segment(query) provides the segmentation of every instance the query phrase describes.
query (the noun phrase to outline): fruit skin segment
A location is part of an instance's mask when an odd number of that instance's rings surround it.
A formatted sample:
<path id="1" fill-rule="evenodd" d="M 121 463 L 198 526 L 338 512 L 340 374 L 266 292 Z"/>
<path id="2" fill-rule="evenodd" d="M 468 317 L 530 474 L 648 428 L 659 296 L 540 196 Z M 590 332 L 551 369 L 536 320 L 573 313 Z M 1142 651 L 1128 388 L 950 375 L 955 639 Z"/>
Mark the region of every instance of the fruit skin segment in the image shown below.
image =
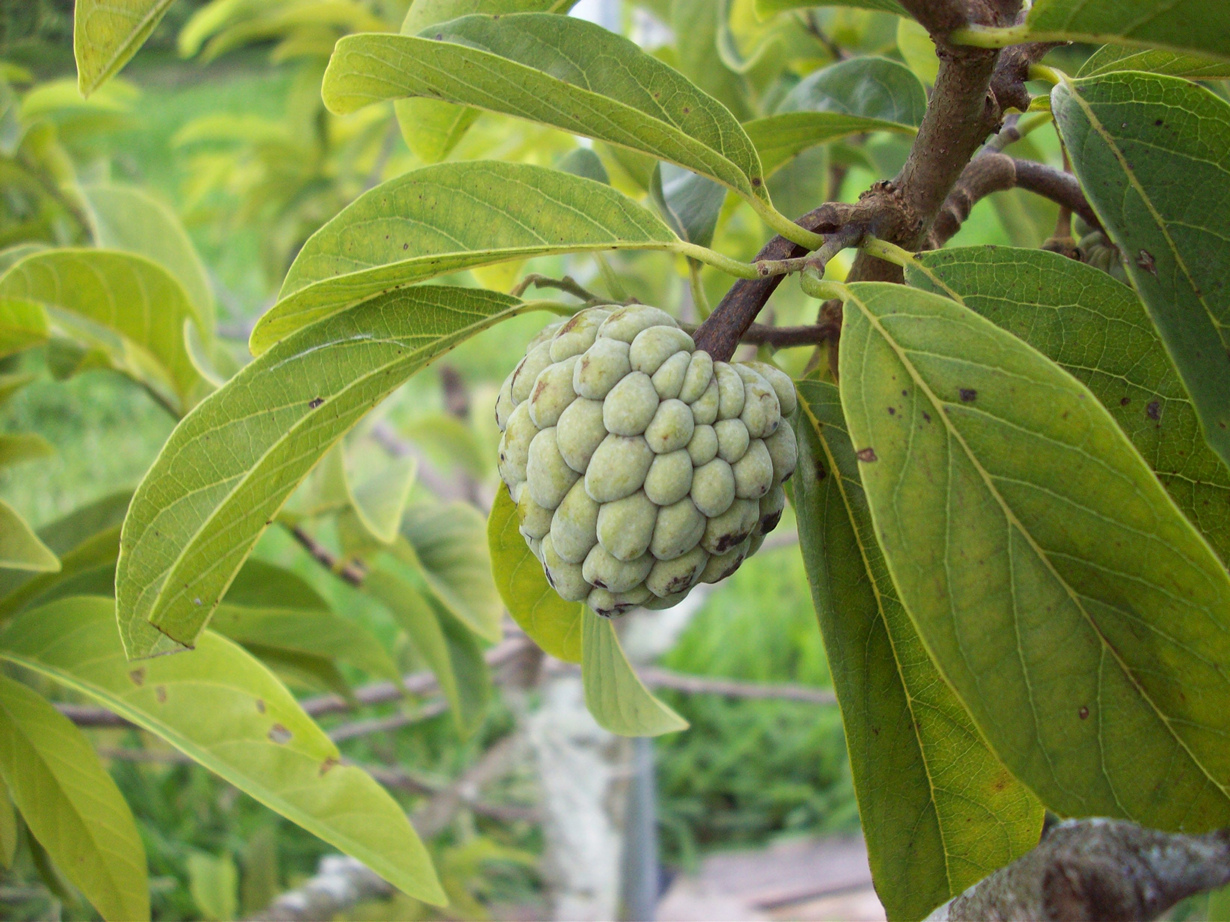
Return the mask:
<path id="1" fill-rule="evenodd" d="M 798 407 L 793 382 L 770 364 L 714 362 L 666 312 L 646 305 L 588 309 L 543 330 L 501 388 L 495 415 L 502 434 L 499 449 L 499 473 L 518 509 L 519 530 L 557 593 L 569 601 L 583 601 L 598 614 L 610 618 L 637 606 L 659 610 L 675 605 L 700 582 L 717 582 L 733 573 L 779 522 L 786 499 L 782 486 L 797 466 L 797 445 L 789 421 Z"/>

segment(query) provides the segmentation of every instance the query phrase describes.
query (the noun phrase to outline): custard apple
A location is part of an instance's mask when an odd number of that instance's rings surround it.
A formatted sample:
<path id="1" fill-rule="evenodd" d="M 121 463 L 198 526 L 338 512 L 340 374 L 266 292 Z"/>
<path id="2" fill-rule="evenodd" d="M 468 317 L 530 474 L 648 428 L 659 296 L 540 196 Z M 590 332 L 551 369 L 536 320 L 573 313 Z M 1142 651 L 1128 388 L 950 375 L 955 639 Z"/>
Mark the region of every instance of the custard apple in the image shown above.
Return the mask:
<path id="1" fill-rule="evenodd" d="M 614 616 L 636 606 L 659 610 L 676 604 L 699 582 L 717 582 L 734 572 L 778 523 L 786 500 L 781 484 L 793 474 L 797 459 L 796 440 L 788 419 L 797 409 L 793 384 L 784 373 L 769 364 L 714 362 L 665 311 L 637 304 L 612 310 L 590 308 L 544 330 L 528 347 L 526 355 L 503 384 L 495 409 L 500 430 L 499 473 L 517 507 L 520 531 L 557 594 L 568 600 L 583 601 L 600 616 Z"/>

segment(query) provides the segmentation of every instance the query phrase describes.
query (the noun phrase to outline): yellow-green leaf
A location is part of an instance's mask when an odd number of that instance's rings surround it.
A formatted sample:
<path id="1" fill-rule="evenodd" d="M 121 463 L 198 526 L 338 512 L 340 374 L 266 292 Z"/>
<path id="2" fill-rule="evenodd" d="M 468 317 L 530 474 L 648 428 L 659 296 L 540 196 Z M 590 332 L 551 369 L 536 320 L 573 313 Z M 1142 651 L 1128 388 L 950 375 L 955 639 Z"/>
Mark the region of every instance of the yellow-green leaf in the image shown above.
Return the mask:
<path id="1" fill-rule="evenodd" d="M 582 659 L 582 603 L 565 601 L 550 587 L 541 565 L 530 551 L 518 529 L 517 509 L 504 488 L 497 491 L 488 521 L 487 534 L 494 580 L 504 604 L 515 621 L 537 645 L 550 655 L 567 662 L 580 663 Z"/>
<path id="2" fill-rule="evenodd" d="M 74 54 L 77 62 L 79 90 L 86 97 L 121 69 L 150 35 L 171 4 L 172 0 L 77 0 L 74 13 Z"/>
<path id="3" fill-rule="evenodd" d="M 60 562 L 54 553 L 48 549 L 19 514 L 4 501 L 0 499 L 0 570 L 7 568 L 32 571 L 53 572 L 60 569 Z"/>
<path id="4" fill-rule="evenodd" d="M 202 635 L 194 652 L 134 664 L 127 661 L 115 629 L 114 606 L 110 599 L 77 597 L 23 613 L 0 630 L 0 657 L 42 674 L 92 699 L 159 737 L 250 796 L 360 861 L 395 886 L 416 898 L 438 905 L 445 901 L 426 852 L 399 805 L 361 769 L 340 763 L 338 749 L 266 667 L 233 642 L 212 633 Z"/>
<path id="5" fill-rule="evenodd" d="M 380 401 L 426 364 L 467 338 L 526 309 L 520 300 L 491 292 L 438 286 L 422 286 L 388 293 L 290 336 L 258 358 L 202 403 L 178 425 L 138 489 L 124 527 L 116 584 L 119 618 L 126 648 L 131 656 L 145 656 L 193 643 L 253 546 L 292 491 L 330 447 Z"/>
<path id="6" fill-rule="evenodd" d="M 583 655 L 582 668 L 584 691 L 587 708 L 600 726 L 614 733 L 625 736 L 655 736 L 687 729 L 688 722 L 650 693 L 636 674 L 628 661 L 610 620 L 602 618 L 586 607 L 583 611 Z"/>
<path id="7" fill-rule="evenodd" d="M 606 185 L 542 167 L 493 161 L 442 164 L 413 171 L 370 190 L 340 212 L 305 243 L 287 274 L 276 305 L 259 320 L 249 343 L 256 356 L 296 330 L 382 292 L 451 272 L 535 255 L 628 248 L 670 250 L 680 242 L 656 215 Z"/>
<path id="8" fill-rule="evenodd" d="M 801 410 L 796 425 L 803 458 L 793 487 L 802 550 L 840 705 L 863 832 L 878 896 L 892 920 L 916 919 L 1037 845 L 1044 808 L 987 748 L 968 713 L 937 671 L 897 595 L 875 536 L 870 511 L 835 385 L 807 380 L 798 382 Z"/>
<path id="9" fill-rule="evenodd" d="M 16 433 L 14 434 L 0 434 L 0 468 L 23 463 L 28 461 L 55 455 L 54 447 L 44 438 L 36 433 Z"/>
<path id="10" fill-rule="evenodd" d="M 1119 815 L 1156 828 L 1201 831 L 1230 824 L 1230 674 L 1230 575 L 1179 510 L 1104 407 L 1081 383 L 1016 337 L 950 299 L 896 285 L 860 282 L 844 290 L 845 316 L 840 355 L 841 397 L 877 537 L 900 597 L 931 654 L 997 756 L 1051 808 L 1062 815 Z"/>
<path id="11" fill-rule="evenodd" d="M 73 885 L 77 887 L 106 920 L 136 920 L 149 918 L 148 883 L 144 848 L 131 811 L 111 777 L 106 772 L 85 735 L 45 699 L 22 684 L 0 674 L 0 774 L 30 831 Z"/>
<path id="12" fill-rule="evenodd" d="M 28 299 L 7 297 L 0 295 L 0 358 L 7 356 L 47 341 L 49 334 L 47 315 L 41 304 Z"/>

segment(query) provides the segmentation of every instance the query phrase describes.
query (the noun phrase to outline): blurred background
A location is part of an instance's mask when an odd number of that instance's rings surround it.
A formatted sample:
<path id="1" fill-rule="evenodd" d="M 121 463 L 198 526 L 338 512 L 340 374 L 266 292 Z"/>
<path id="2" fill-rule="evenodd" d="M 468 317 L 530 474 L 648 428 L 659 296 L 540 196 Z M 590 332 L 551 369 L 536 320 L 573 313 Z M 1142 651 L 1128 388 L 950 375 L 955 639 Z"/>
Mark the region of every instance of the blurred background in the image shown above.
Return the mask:
<path id="1" fill-rule="evenodd" d="M 838 712 L 789 513 L 763 550 L 722 586 L 694 594 L 674 612 L 630 617 L 624 642 L 654 690 L 691 723 L 691 729 L 652 741 L 622 741 L 598 729 L 584 710 L 577 672 L 527 652 L 511 627 L 503 645 L 486 649 L 491 695 L 471 721 L 455 719 L 426 675 L 426 660 L 380 605 L 344 579 L 349 540 L 344 521 L 303 513 L 310 542 L 271 528 L 254 556 L 295 573 L 337 615 L 378 642 L 408 679 L 409 695 L 398 694 L 358 655 L 336 663 L 267 642 L 261 649 L 353 761 L 367 767 L 404 803 L 431 850 L 453 906 L 436 911 L 366 881 L 338 912 L 345 918 L 726 918 L 875 917 Z M 305 239 L 367 188 L 435 159 L 497 158 L 601 172 L 626 193 L 645 199 L 654 162 L 509 118 L 484 113 L 451 150 L 400 126 L 389 104 L 335 118 L 320 103 L 320 78 L 336 38 L 351 31 L 398 31 L 410 0 L 177 0 L 134 62 L 87 101 L 77 93 L 72 51 L 72 0 L 0 0 L 0 272 L 31 245 L 73 246 L 99 239 L 100 198 L 114 188 L 136 189 L 185 228 L 216 315 L 222 376 L 243 365 L 253 320 L 272 304 L 285 271 Z M 330 873 L 328 846 L 133 729 L 91 730 L 140 825 L 150 865 L 157 919 L 221 919 L 257 916 L 284 894 Z M 0 405 L 0 431 L 39 433 L 51 446 L 36 461 L 0 468 L 0 496 L 38 529 L 94 501 L 136 486 L 176 422 L 157 398 L 64 342 L 0 360 L 0 373 L 30 379 Z M 358 481 L 404 461 L 417 469 L 407 508 L 461 522 L 458 553 L 486 560 L 483 521 L 496 485 L 494 395 L 543 319 L 530 314 L 474 339 L 410 381 L 348 439 L 338 462 Z M 628 35 L 672 64 L 701 72 L 742 119 L 768 111 L 809 71 L 851 53 L 875 51 L 904 62 L 926 82 L 935 59 L 891 15 L 831 8 L 757 18 L 750 0 L 728 2 L 727 34 L 714 36 L 712 3 L 582 0 L 572 11 Z M 450 282 L 507 290 L 527 272 L 569 276 L 606 296 L 639 299 L 694 320 L 720 298 L 730 279 L 661 254 L 618 254 L 499 265 Z M 796 215 L 829 198 L 853 199 L 874 180 L 895 174 L 908 149 L 908 136 L 883 134 L 813 149 L 773 176 L 771 190 L 781 211 Z M 90 918 L 90 907 L 26 859 L 0 875 L 0 918 Z M 959 239 L 1037 246 L 1055 224 L 1053 206 L 1010 193 L 980 203 Z M 727 200 L 718 223 L 714 248 L 746 260 L 768 236 L 746 207 Z M 778 323 L 811 322 L 815 307 L 785 286 L 770 308 Z M 1037 132 L 1029 155 L 1054 160 L 1053 133 Z M 799 374 L 811 354 L 789 349 L 774 358 Z M 814 901 L 833 893 L 862 895 L 843 909 Z M 674 41 L 704 31 L 699 55 Z M 814 868 L 823 856 L 835 876 L 818 880 Z"/>

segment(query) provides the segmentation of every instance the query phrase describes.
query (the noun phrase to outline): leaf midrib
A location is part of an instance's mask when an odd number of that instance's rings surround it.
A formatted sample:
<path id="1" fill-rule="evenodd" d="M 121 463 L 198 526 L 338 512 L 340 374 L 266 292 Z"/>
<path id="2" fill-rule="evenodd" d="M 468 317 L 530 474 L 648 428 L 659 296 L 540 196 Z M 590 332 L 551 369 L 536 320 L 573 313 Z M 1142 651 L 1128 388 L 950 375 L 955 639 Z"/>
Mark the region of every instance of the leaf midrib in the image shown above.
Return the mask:
<path id="1" fill-rule="evenodd" d="M 851 292 L 848 296 L 875 330 L 890 347 L 920 390 L 930 401 L 952 439 L 958 443 L 1009 523 L 1014 527 L 1064 591 L 1101 643 L 1103 650 L 1108 651 L 1132 686 L 1166 728 L 1167 731 L 1205 778 L 1230 801 L 1230 791 L 1213 777 L 1200 759 L 1192 752 L 1185 739 L 1176 732 L 1168 716 L 1160 710 L 1115 648 L 1104 635 L 1081 601 L 1077 593 L 1059 573 L 994 485 L 992 479 L 948 417 L 946 406 L 927 385 L 902 348 L 888 333 L 863 301 Z M 1105 772 L 1105 758 L 1101 760 Z M 1012 556 L 1010 546 L 1007 555 Z M 1049 752 L 1044 751 L 1050 761 Z"/>

